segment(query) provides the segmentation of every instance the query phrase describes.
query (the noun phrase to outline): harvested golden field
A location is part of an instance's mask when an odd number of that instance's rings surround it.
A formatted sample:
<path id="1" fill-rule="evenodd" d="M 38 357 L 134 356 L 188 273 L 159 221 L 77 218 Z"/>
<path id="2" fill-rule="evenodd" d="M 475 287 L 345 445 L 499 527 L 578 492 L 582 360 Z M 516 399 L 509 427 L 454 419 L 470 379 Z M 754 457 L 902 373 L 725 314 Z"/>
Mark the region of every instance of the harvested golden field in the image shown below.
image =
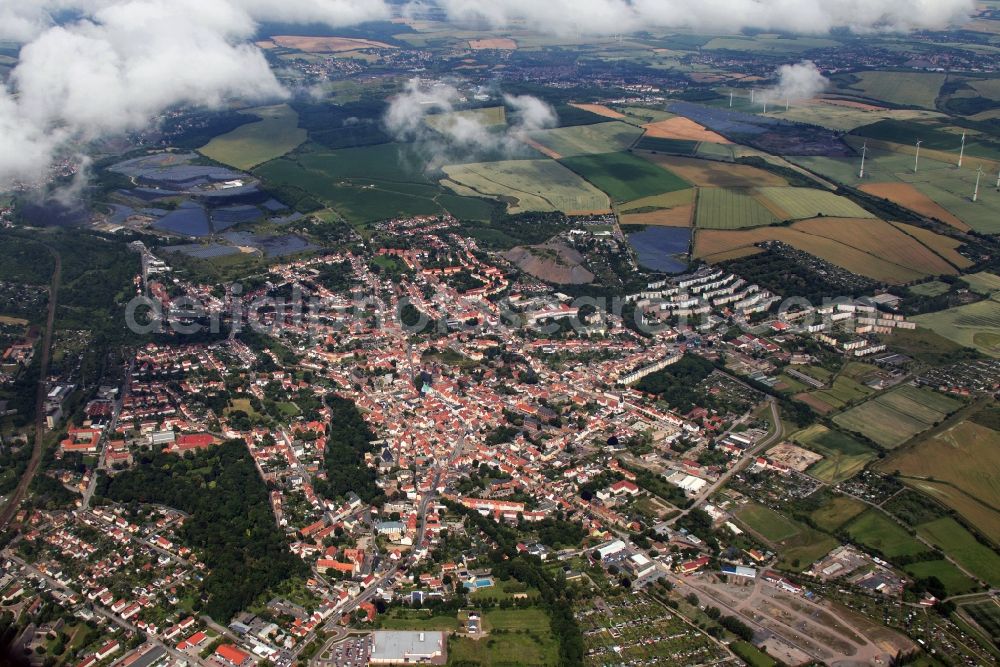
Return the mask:
<path id="1" fill-rule="evenodd" d="M 965 269 L 972 266 L 974 262 L 957 252 L 957 248 L 963 245 L 961 241 L 947 237 L 926 229 L 907 224 L 895 222 L 891 224 L 901 231 L 915 238 L 936 253 L 960 269 Z"/>
<path id="2" fill-rule="evenodd" d="M 668 209 L 664 209 L 642 213 L 621 215 L 619 224 L 626 225 L 644 225 L 678 227 L 691 227 L 695 208 L 693 204 L 687 204 Z"/>
<path id="3" fill-rule="evenodd" d="M 542 154 L 555 160 L 559 160 L 563 158 L 563 156 L 557 152 L 530 138 L 525 135 L 520 136 L 520 140 L 527 145 Z"/>
<path id="4" fill-rule="evenodd" d="M 753 246 L 746 246 L 701 257 L 709 264 L 714 264 L 734 259 L 737 259 L 761 253 L 763 249 Z"/>
<path id="5" fill-rule="evenodd" d="M 469 45 L 472 50 L 517 50 L 518 46 L 515 40 L 508 38 L 491 38 L 487 39 L 479 39 L 469 40 Z"/>
<path id="6" fill-rule="evenodd" d="M 604 105 L 596 104 L 572 103 L 568 105 L 600 116 L 618 120 L 627 118 L 627 116 Z"/>
<path id="7" fill-rule="evenodd" d="M 899 183 L 885 182 L 887 183 L 873 183 L 861 185 L 859 189 L 865 192 L 892 202 L 903 207 L 930 218 L 935 218 L 962 231 L 969 231 L 970 227 L 940 205 L 908 183 L 897 182 Z"/>
<path id="8" fill-rule="evenodd" d="M 339 37 L 280 36 L 274 36 L 269 40 L 278 46 L 297 50 L 309 53 L 333 53 L 370 48 L 395 49 L 396 47 L 385 43 L 366 39 Z"/>
<path id="9" fill-rule="evenodd" d="M 887 261 L 921 273 L 937 275 L 946 274 L 952 275 L 957 273 L 955 268 L 923 244 L 882 220 L 874 219 L 834 218 L 816 218 L 795 223 L 792 228 L 798 231 L 835 240 L 845 245 L 876 256 Z"/>
<path id="10" fill-rule="evenodd" d="M 689 204 L 694 204 L 696 190 L 692 188 L 641 198 L 621 204 L 618 208 L 624 214 L 646 212 L 651 209 L 668 209 Z"/>
<path id="11" fill-rule="evenodd" d="M 718 257 L 722 253 L 726 253 L 761 242 L 773 240 L 780 241 L 850 271 L 890 284 L 901 284 L 916 280 L 928 274 L 893 263 L 833 239 L 799 231 L 793 227 L 762 227 L 738 230 L 697 230 L 694 246 L 694 258 Z"/>
<path id="12" fill-rule="evenodd" d="M 655 154 L 637 151 L 644 158 L 672 172 L 694 185 L 703 187 L 746 188 L 766 186 L 788 186 L 787 181 L 779 176 L 755 167 L 703 159 Z"/>
<path id="13" fill-rule="evenodd" d="M 680 116 L 644 125 L 647 132 L 646 137 L 700 141 L 722 144 L 728 144 L 733 143 L 724 137 L 687 118 Z"/>

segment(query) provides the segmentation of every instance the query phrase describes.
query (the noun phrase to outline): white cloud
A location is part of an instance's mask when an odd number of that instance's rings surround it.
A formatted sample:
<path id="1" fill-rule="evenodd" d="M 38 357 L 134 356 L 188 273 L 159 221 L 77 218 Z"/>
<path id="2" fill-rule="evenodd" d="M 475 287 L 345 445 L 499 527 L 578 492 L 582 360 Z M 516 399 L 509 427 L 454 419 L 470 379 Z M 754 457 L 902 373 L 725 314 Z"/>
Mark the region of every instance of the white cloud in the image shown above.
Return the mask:
<path id="1" fill-rule="evenodd" d="M 0 84 L 0 182 L 40 175 L 56 154 L 73 142 L 145 127 L 165 109 L 185 104 L 216 108 L 230 100 L 259 101 L 287 96 L 260 50 L 249 43 L 260 21 L 319 22 L 340 26 L 389 16 L 384 0 L 105 0 L 40 0 L 28 3 L 0 1 L 0 36 L 24 42 L 6 90 Z M 72 11 L 81 19 L 62 25 L 53 25 L 52 14 L 62 11 Z"/>
<path id="2" fill-rule="evenodd" d="M 455 20 L 483 21 L 498 27 L 522 22 L 532 29 L 559 34 L 587 34 L 606 35 L 656 29 L 689 28 L 726 32 L 749 28 L 771 29 L 807 33 L 825 33 L 836 27 L 849 27 L 858 31 L 881 30 L 903 31 L 917 29 L 940 28 L 968 17 L 974 8 L 973 0 L 544 0 L 438 0 L 438 4 Z"/>
<path id="3" fill-rule="evenodd" d="M 782 65 L 778 70 L 778 82 L 776 86 L 766 89 L 757 95 L 757 101 L 761 103 L 770 103 L 775 102 L 782 103 L 786 101 L 793 102 L 812 98 L 827 88 L 830 82 L 819 70 L 812 61 L 805 60 L 799 63 Z"/>
<path id="4" fill-rule="evenodd" d="M 504 96 L 504 102 L 510 109 L 509 125 L 502 129 L 487 126 L 474 114 L 455 113 L 462 96 L 461 92 L 451 83 L 414 78 L 408 81 L 403 91 L 392 99 L 384 117 L 385 125 L 393 136 L 402 141 L 413 141 L 426 160 L 425 168 L 431 170 L 453 162 L 473 160 L 490 153 L 511 156 L 525 152 L 520 137 L 523 133 L 553 127 L 558 123 L 555 111 L 546 103 L 532 96 Z"/>

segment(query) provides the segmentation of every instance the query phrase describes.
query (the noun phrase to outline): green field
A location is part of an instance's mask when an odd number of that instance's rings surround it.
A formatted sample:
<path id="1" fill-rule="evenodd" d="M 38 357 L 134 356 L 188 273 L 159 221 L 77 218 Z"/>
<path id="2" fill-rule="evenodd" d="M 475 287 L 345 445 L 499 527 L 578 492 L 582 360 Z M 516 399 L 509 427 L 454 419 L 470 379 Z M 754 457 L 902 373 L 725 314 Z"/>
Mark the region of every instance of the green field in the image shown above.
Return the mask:
<path id="1" fill-rule="evenodd" d="M 730 649 L 742 660 L 750 667 L 775 667 L 778 663 L 766 653 L 762 651 L 752 644 L 744 641 L 739 641 L 731 644 Z"/>
<path id="2" fill-rule="evenodd" d="M 335 210 L 352 223 L 363 224 L 403 215 L 441 215 L 447 212 L 466 220 L 490 220 L 492 205 L 480 198 L 457 196 L 443 189 L 424 173 L 425 158 L 410 144 L 382 144 L 373 146 L 327 151 L 301 151 L 295 155 L 271 161 L 255 169 L 254 173 L 288 203 L 293 204 L 302 199 L 311 199 Z"/>
<path id="3" fill-rule="evenodd" d="M 305 142 L 307 138 L 307 131 L 298 126 L 298 114 L 286 104 L 254 109 L 245 112 L 258 117 L 260 121 L 241 126 L 226 134 L 216 137 L 198 151 L 204 155 L 218 162 L 243 170 L 248 170 L 256 166 L 285 155 Z"/>
<path id="4" fill-rule="evenodd" d="M 949 561 L 943 560 L 932 560 L 913 563 L 903 568 L 908 574 L 917 579 L 922 579 L 934 577 L 941 581 L 949 595 L 958 595 L 966 593 L 974 589 L 977 584 Z"/>
<path id="5" fill-rule="evenodd" d="M 989 356 L 1000 357 L 1000 293 L 990 298 L 979 302 L 937 312 L 917 316 L 912 319 L 921 326 L 925 327 L 946 338 L 966 347 L 972 347 Z"/>
<path id="6" fill-rule="evenodd" d="M 641 150 L 674 154 L 687 156 L 695 154 L 699 146 L 699 142 L 691 140 L 676 139 L 649 137 L 642 137 L 635 146 L 636 150 Z"/>
<path id="7" fill-rule="evenodd" d="M 706 50 L 720 50 L 739 51 L 757 54 L 795 54 L 819 48 L 835 48 L 840 44 L 836 41 L 819 37 L 792 37 L 785 35 L 765 34 L 750 37 L 734 36 L 715 37 L 705 44 L 702 48 Z"/>
<path id="8" fill-rule="evenodd" d="M 738 190 L 719 188 L 703 188 L 698 191 L 695 223 L 697 228 L 730 230 L 770 225 L 777 222 L 775 216 L 753 197 Z"/>
<path id="9" fill-rule="evenodd" d="M 517 160 L 444 166 L 447 178 L 441 183 L 461 195 L 474 194 L 499 200 L 507 204 L 509 212 L 516 213 L 526 211 L 601 212 L 609 211 L 610 203 L 606 195 L 572 171 L 555 161 L 546 160 Z"/>
<path id="10" fill-rule="evenodd" d="M 941 421 L 949 414 L 961 407 L 961 402 L 928 389 L 904 385 L 836 416 L 833 422 L 849 431 L 860 433 L 884 448 L 894 448 Z"/>
<path id="11" fill-rule="evenodd" d="M 1000 558 L 995 551 L 977 541 L 973 535 L 952 518 L 943 518 L 918 526 L 918 533 L 943 551 L 965 568 L 994 587 L 1000 586 Z"/>
<path id="12" fill-rule="evenodd" d="M 614 202 L 625 202 L 690 188 L 688 184 L 674 174 L 647 161 L 627 153 L 607 153 L 566 158 L 559 162 L 609 195 Z"/>
<path id="13" fill-rule="evenodd" d="M 960 276 L 961 280 L 968 284 L 971 290 L 980 294 L 989 295 L 1000 290 L 1000 276 L 984 271 L 976 273 Z"/>
<path id="14" fill-rule="evenodd" d="M 643 129 L 618 121 L 611 121 L 587 125 L 583 125 L 530 132 L 528 137 L 531 141 L 536 142 L 562 158 L 584 155 L 620 152 L 629 149 L 643 133 Z"/>
<path id="15" fill-rule="evenodd" d="M 738 510 L 734 516 L 763 538 L 773 543 L 778 543 L 796 536 L 801 532 L 798 524 L 769 508 L 755 503 L 749 503 Z"/>
<path id="16" fill-rule="evenodd" d="M 551 631 L 548 615 L 536 606 L 522 609 L 490 610 L 483 615 L 483 627 L 485 631 L 503 633 L 476 639 L 452 637 L 448 645 L 450 662 L 483 665 L 554 665 L 558 663 L 558 643 Z"/>
<path id="17" fill-rule="evenodd" d="M 928 282 L 912 286 L 908 288 L 911 293 L 919 296 L 932 297 L 939 296 L 948 292 L 951 286 L 938 280 L 933 280 Z"/>
<path id="18" fill-rule="evenodd" d="M 930 551 L 927 547 L 909 534 L 900 526 L 877 510 L 870 509 L 847 525 L 846 531 L 854 541 L 878 553 L 891 560 L 901 556 L 913 556 Z"/>
<path id="19" fill-rule="evenodd" d="M 828 191 L 808 188 L 782 187 L 763 187 L 758 190 L 761 196 L 786 215 L 780 217 L 786 220 L 806 219 L 823 216 L 845 218 L 874 218 L 875 216 L 848 199 Z M 775 208 L 770 209 L 776 213 Z"/>
<path id="20" fill-rule="evenodd" d="M 866 98 L 883 101 L 902 106 L 913 106 L 934 109 L 936 99 L 947 75 L 942 73 L 904 72 L 884 71 L 855 72 L 852 76 L 859 80 L 849 83 L 841 89 L 845 92 L 856 92 Z"/>
<path id="21" fill-rule="evenodd" d="M 813 511 L 810 516 L 817 527 L 827 532 L 834 533 L 842 526 L 866 510 L 868 505 L 847 496 L 835 496 L 819 508 Z"/>
<path id="22" fill-rule="evenodd" d="M 792 440 L 812 450 L 824 455 L 824 459 L 811 466 L 806 473 L 828 483 L 838 483 L 851 477 L 861 470 L 867 463 L 876 458 L 876 453 L 872 448 L 847 435 L 820 425 L 813 425 L 791 436 Z"/>
<path id="23" fill-rule="evenodd" d="M 809 395 L 817 398 L 835 409 L 840 409 L 847 405 L 867 397 L 872 394 L 874 390 L 847 377 L 841 375 L 836 378 L 830 388 L 809 392 Z"/>
<path id="24" fill-rule="evenodd" d="M 378 618 L 379 627 L 390 630 L 431 630 L 454 631 L 460 628 L 459 621 L 455 615 L 435 615 L 429 610 L 401 609 L 393 609 L 392 611 Z"/>

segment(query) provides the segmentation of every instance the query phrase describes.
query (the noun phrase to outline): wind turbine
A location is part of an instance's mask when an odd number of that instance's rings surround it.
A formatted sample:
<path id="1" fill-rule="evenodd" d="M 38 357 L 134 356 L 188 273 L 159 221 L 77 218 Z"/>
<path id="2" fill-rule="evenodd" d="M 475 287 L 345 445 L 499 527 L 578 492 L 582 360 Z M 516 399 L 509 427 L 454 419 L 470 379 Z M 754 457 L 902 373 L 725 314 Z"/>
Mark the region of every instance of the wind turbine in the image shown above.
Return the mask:
<path id="1" fill-rule="evenodd" d="M 864 179 L 864 167 L 867 149 L 867 142 L 865 141 L 863 145 L 862 152 L 862 156 L 861 165 L 859 173 L 859 179 Z"/>
<path id="2" fill-rule="evenodd" d="M 914 173 L 917 173 L 919 157 L 920 147 L 922 143 L 922 140 L 918 140 L 916 143 L 916 150 L 914 168 Z"/>
<path id="3" fill-rule="evenodd" d="M 964 152 L 966 138 L 966 134 L 964 131 L 961 138 L 961 143 L 960 154 L 957 167 L 961 168 L 963 162 Z"/>
<path id="4" fill-rule="evenodd" d="M 751 105 L 754 104 L 755 93 L 755 89 L 753 88 L 751 88 L 751 95 L 750 99 Z"/>
<path id="5" fill-rule="evenodd" d="M 1000 171 L 998 171 L 998 172 L 996 187 L 999 191 L 1000 189 Z"/>
<path id="6" fill-rule="evenodd" d="M 767 104 L 766 100 L 763 104 L 763 115 L 766 115 L 767 109 Z"/>
<path id="7" fill-rule="evenodd" d="M 730 92 L 729 101 L 729 107 L 732 108 L 733 106 L 733 91 Z"/>
<path id="8" fill-rule="evenodd" d="M 785 111 L 786 113 L 789 109 L 789 99 L 786 95 L 785 102 Z"/>
<path id="9" fill-rule="evenodd" d="M 972 200 L 975 203 L 978 199 L 979 187 L 982 174 L 982 166 L 980 165 L 977 172 L 977 176 L 976 183 Z"/>

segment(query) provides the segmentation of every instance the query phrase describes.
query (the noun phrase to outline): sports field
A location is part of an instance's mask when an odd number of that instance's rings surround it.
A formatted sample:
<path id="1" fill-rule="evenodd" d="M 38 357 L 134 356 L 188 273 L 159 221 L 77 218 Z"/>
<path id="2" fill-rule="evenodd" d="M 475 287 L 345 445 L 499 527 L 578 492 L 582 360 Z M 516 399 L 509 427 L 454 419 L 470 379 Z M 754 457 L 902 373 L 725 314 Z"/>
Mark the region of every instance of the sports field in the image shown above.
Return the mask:
<path id="1" fill-rule="evenodd" d="M 944 419 L 947 415 L 961 407 L 962 403 L 926 388 L 918 388 L 906 385 L 876 397 L 835 417 L 833 422 L 846 430 L 860 434 L 887 449 L 895 448 Z"/>
<path id="2" fill-rule="evenodd" d="M 733 188 L 747 188 L 771 186 L 786 186 L 787 182 L 784 178 L 753 166 L 687 157 L 664 155 L 640 152 L 641 157 L 663 167 L 694 185 L 702 187 Z"/>
<path id="3" fill-rule="evenodd" d="M 771 225 L 778 221 L 773 214 L 769 211 L 753 197 L 743 192 L 725 188 L 701 188 L 698 194 L 696 208 L 696 227 L 703 229 L 712 229 L 731 230 Z"/>
<path id="4" fill-rule="evenodd" d="M 527 136 L 530 140 L 544 147 L 549 153 L 550 157 L 564 158 L 584 155 L 619 152 L 628 149 L 643 134 L 641 129 L 623 122 L 612 121 L 587 125 L 583 125 L 531 132 Z"/>
<path id="5" fill-rule="evenodd" d="M 1000 586 L 1000 556 L 990 548 L 977 541 L 973 535 L 954 519 L 946 517 L 919 526 L 916 531 L 975 575 L 995 587 Z"/>
<path id="6" fill-rule="evenodd" d="M 605 194 L 569 169 L 552 160 L 511 160 L 446 166 L 442 169 L 448 177 L 441 183 L 461 194 L 471 192 L 507 203 L 509 212 L 516 213 L 526 211 L 561 211 L 565 213 L 610 213 L 610 202 Z"/>
<path id="7" fill-rule="evenodd" d="M 974 348 L 992 357 L 1000 357 L 1000 294 L 979 302 L 937 312 L 917 316 L 911 319 L 921 326 L 929 329 L 940 335 L 961 345 Z"/>
<path id="8" fill-rule="evenodd" d="M 824 459 L 813 465 L 806 473 L 828 483 L 835 484 L 852 477 L 877 456 L 872 448 L 845 434 L 831 430 L 824 425 L 815 424 L 792 435 L 792 440 L 823 455 Z"/>
<path id="9" fill-rule="evenodd" d="M 795 187 L 762 187 L 758 191 L 762 201 L 781 220 L 798 220 L 823 216 L 845 218 L 874 218 L 875 216 L 848 199 L 824 190 Z"/>
<path id="10" fill-rule="evenodd" d="M 973 516 L 966 516 L 967 520 L 989 536 L 1000 541 L 1000 512 L 994 509 L 1000 506 L 1000 433 L 971 421 L 963 421 L 955 426 L 898 453 L 881 463 L 879 467 L 886 472 L 898 471 L 904 478 L 915 478 L 934 481 L 936 488 L 951 486 L 952 492 L 944 495 L 934 494 L 937 499 L 963 516 L 972 502 L 980 506 Z M 914 479 L 903 479 L 908 483 L 921 487 Z"/>
<path id="11" fill-rule="evenodd" d="M 674 174 L 628 153 L 621 152 L 586 155 L 563 159 L 561 163 L 606 193 L 614 202 L 624 202 L 676 191 L 689 189 L 689 185 Z"/>
<path id="12" fill-rule="evenodd" d="M 852 74 L 859 80 L 849 84 L 841 90 L 847 92 L 856 92 L 865 97 L 904 106 L 913 106 L 928 109 L 934 109 L 936 99 L 947 75 L 942 73 L 879 71 L 868 71 Z"/>
<path id="13" fill-rule="evenodd" d="M 286 104 L 254 109 L 245 112 L 259 118 L 259 121 L 238 127 L 230 132 L 214 138 L 199 150 L 203 155 L 218 162 L 243 170 L 247 170 L 259 165 L 287 154 L 306 141 L 308 132 L 298 126 L 298 114 Z"/>

